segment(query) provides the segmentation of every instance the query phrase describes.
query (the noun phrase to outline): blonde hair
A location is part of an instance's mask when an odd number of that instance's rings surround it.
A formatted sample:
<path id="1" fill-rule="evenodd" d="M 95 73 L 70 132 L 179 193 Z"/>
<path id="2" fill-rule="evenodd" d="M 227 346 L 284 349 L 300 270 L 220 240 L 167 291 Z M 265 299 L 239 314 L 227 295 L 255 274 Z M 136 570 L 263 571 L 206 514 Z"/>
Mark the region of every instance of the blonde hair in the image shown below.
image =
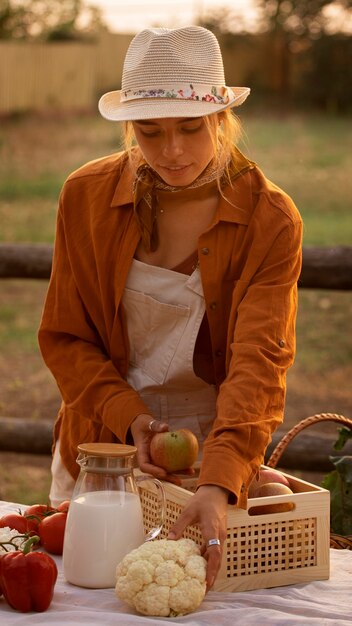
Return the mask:
<path id="1" fill-rule="evenodd" d="M 214 155 L 214 168 L 218 170 L 218 176 L 217 180 L 219 189 L 221 192 L 221 179 L 225 176 L 225 183 L 231 184 L 230 165 L 236 153 L 236 146 L 242 134 L 242 129 L 240 121 L 238 117 L 234 115 L 230 109 L 203 117 L 212 142 Z M 123 122 L 123 145 L 133 166 L 137 169 L 137 165 L 133 148 L 136 142 L 132 122 L 128 121 Z"/>
<path id="2" fill-rule="evenodd" d="M 240 121 L 238 117 L 234 115 L 230 109 L 228 109 L 218 114 L 214 114 L 203 117 L 213 144 L 214 158 L 214 165 L 218 172 L 218 187 L 221 192 L 220 178 L 225 177 L 225 183 L 231 184 L 230 164 L 236 153 L 236 146 L 242 134 L 242 129 Z"/>

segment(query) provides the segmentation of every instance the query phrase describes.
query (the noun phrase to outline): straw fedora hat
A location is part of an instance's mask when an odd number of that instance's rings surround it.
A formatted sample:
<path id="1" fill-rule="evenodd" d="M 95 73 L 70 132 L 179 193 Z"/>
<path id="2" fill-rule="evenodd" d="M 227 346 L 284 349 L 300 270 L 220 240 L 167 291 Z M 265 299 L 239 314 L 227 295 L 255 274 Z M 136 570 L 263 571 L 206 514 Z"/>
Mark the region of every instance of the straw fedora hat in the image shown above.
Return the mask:
<path id="1" fill-rule="evenodd" d="M 223 62 L 219 44 L 214 34 L 203 27 L 191 26 L 175 29 L 158 28 L 142 30 L 131 42 L 124 61 L 121 90 L 105 93 L 99 100 L 99 110 L 102 116 L 108 120 L 119 121 L 172 117 L 198 117 L 221 111 L 227 108 L 238 106 L 244 102 L 250 92 L 249 87 L 226 87 Z"/>

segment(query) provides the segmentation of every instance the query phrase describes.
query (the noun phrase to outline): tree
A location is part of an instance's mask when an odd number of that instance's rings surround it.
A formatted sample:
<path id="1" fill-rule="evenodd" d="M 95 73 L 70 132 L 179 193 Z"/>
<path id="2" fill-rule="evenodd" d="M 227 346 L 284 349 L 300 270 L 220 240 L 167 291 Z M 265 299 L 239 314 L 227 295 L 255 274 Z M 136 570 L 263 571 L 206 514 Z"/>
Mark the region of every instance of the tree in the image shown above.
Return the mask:
<path id="1" fill-rule="evenodd" d="M 335 32 L 343 29 L 348 17 L 352 17 L 352 0 L 253 0 L 253 5 L 256 10 L 256 18 L 252 23 L 251 32 L 270 34 L 270 38 L 267 50 L 267 54 L 271 61 L 270 84 L 270 94 L 276 93 L 280 100 L 287 102 L 291 94 L 291 67 L 293 55 L 307 52 L 320 37 L 335 30 Z M 248 32 L 248 24 L 244 15 L 234 8 L 228 10 L 221 10 L 208 14 L 205 25 L 216 33 L 225 35 L 226 44 L 230 45 L 230 40 L 234 32 Z M 335 21 L 331 16 L 335 10 Z M 340 24 L 336 18 L 340 16 Z"/>
<path id="2" fill-rule="evenodd" d="M 210 28 L 220 34 L 233 33 L 264 32 L 283 31 L 291 38 L 304 37 L 309 37 L 313 39 L 320 35 L 331 32 L 332 19 L 335 25 L 334 30 L 338 31 L 343 30 L 348 17 L 352 18 L 352 0 L 252 0 L 252 13 L 243 12 L 243 10 L 234 6 L 230 8 L 224 6 L 209 10 L 199 18 L 199 23 Z"/>
<path id="3" fill-rule="evenodd" d="M 334 8 L 347 16 L 351 12 L 352 0 L 337 0 L 333 2 L 329 0 L 278 0 L 255 0 L 259 11 L 259 27 L 261 31 L 267 31 L 271 33 L 273 49 L 273 68 L 274 88 L 280 96 L 286 100 L 290 97 L 290 86 L 292 54 L 298 53 L 311 47 L 313 42 L 329 31 L 331 19 L 328 9 Z"/>
<path id="4" fill-rule="evenodd" d="M 288 38 L 307 37 L 313 39 L 329 31 L 331 17 L 328 10 L 332 8 L 341 14 L 348 15 L 352 8 L 352 0 L 294 0 L 255 0 L 259 15 L 259 27 L 261 30 L 278 31 L 282 31 L 286 33 Z"/>
<path id="5" fill-rule="evenodd" d="M 75 39 L 94 34 L 106 26 L 103 23 L 100 10 L 95 7 L 86 6 L 82 0 L 0 0 L 0 39 L 32 39 L 37 38 L 49 40 L 56 39 Z"/>

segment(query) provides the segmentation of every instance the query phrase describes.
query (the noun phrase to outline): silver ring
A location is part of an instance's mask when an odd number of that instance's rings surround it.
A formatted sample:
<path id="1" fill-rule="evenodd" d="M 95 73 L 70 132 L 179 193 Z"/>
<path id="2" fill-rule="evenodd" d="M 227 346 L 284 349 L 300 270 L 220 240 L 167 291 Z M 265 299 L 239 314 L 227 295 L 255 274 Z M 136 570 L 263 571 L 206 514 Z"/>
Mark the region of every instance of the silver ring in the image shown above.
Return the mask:
<path id="1" fill-rule="evenodd" d="M 210 546 L 216 545 L 220 546 L 221 544 L 220 540 L 217 538 L 212 539 L 208 540 L 207 544 L 208 548 Z"/>
<path id="2" fill-rule="evenodd" d="M 153 432 L 153 427 L 152 429 L 153 424 L 157 421 L 154 419 L 153 419 L 149 422 L 148 426 L 149 430 Z"/>

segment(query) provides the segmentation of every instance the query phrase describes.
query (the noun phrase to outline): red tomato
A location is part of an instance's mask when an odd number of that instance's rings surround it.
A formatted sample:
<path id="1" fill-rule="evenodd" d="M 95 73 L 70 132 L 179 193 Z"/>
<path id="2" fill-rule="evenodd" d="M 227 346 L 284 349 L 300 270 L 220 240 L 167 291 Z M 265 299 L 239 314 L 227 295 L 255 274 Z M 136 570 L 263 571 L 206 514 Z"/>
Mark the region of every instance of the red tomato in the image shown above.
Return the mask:
<path id="1" fill-rule="evenodd" d="M 10 513 L 5 515 L 0 518 L 0 528 L 9 527 L 16 530 L 21 534 L 25 534 L 28 530 L 28 521 L 23 515 L 14 513 Z"/>
<path id="2" fill-rule="evenodd" d="M 29 507 L 24 511 L 24 515 L 28 520 L 28 529 L 33 531 L 38 532 L 38 526 L 44 517 L 50 515 L 55 512 L 54 508 L 47 505 L 41 504 L 36 504 Z"/>
<path id="3" fill-rule="evenodd" d="M 42 545 L 49 553 L 61 555 L 63 551 L 63 545 L 65 528 L 67 516 L 67 512 L 57 512 L 44 518 L 39 524 L 38 531 Z"/>
<path id="4" fill-rule="evenodd" d="M 71 501 L 67 500 L 59 504 L 59 505 L 56 510 L 59 512 L 65 512 L 67 513 L 69 508 L 70 502 Z"/>

